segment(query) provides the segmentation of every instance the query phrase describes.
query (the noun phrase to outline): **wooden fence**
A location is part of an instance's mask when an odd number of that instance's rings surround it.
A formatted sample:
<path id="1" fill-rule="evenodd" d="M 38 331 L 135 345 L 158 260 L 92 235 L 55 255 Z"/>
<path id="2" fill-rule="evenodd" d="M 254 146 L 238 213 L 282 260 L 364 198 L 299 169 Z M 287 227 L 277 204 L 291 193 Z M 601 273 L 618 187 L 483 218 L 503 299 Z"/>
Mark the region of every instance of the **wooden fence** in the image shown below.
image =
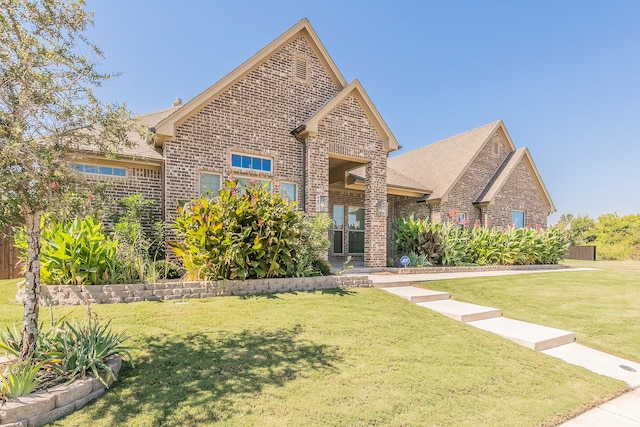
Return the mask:
<path id="1" fill-rule="evenodd" d="M 17 252 L 14 247 L 11 239 L 4 236 L 10 233 L 10 228 L 0 230 L 0 279 L 11 279 L 20 277 L 20 271 L 16 266 L 16 262 L 18 261 Z"/>
<path id="2" fill-rule="evenodd" d="M 589 260 L 591 261 L 596 260 L 596 246 L 569 246 L 565 259 L 585 260 Z"/>

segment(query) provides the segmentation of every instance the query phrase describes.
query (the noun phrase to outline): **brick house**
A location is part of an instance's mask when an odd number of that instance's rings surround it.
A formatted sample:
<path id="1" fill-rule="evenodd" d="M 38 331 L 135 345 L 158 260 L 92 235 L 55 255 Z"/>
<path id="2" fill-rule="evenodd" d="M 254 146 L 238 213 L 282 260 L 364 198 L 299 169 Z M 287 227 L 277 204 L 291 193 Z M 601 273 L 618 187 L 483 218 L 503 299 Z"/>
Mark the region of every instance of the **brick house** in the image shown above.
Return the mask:
<path id="1" fill-rule="evenodd" d="M 502 121 L 497 121 L 397 156 L 388 161 L 388 171 L 400 171 L 432 189 L 431 193 L 421 199 L 390 197 L 391 214 L 399 217 L 411 214 L 435 221 L 445 220 L 453 209 L 457 212 L 456 219 L 474 225 L 504 227 L 547 226 L 547 216 L 555 211 L 555 207 L 527 148 L 516 148 Z M 397 185 L 398 181 L 391 178 L 388 181 Z"/>
<path id="2" fill-rule="evenodd" d="M 471 222 L 480 221 L 484 224 L 507 225 L 516 217 L 523 222 L 546 224 L 546 216 L 555 209 L 527 149 L 516 149 L 503 124 L 499 121 L 395 157 L 388 156 L 401 147 L 358 80 L 347 83 L 307 20 L 303 19 L 225 77 L 184 105 L 178 99 L 171 108 L 140 117 L 150 130 L 149 138 L 142 140 L 136 135 L 131 136 L 137 146 L 122 152 L 118 160 L 108 160 L 88 150 L 70 161 L 89 178 L 109 183 L 109 195 L 116 199 L 130 193 L 140 193 L 158 203 L 158 217 L 170 223 L 175 218 L 178 201 L 194 199 L 203 192 L 217 189 L 232 175 L 242 185 L 252 179 L 279 183 L 278 190 L 311 216 L 326 211 L 333 219 L 332 242 L 328 257 L 340 259 L 350 255 L 371 267 L 385 266 L 387 254 L 393 252 L 390 236 L 393 218 L 411 214 L 439 221 L 453 208 Z"/>

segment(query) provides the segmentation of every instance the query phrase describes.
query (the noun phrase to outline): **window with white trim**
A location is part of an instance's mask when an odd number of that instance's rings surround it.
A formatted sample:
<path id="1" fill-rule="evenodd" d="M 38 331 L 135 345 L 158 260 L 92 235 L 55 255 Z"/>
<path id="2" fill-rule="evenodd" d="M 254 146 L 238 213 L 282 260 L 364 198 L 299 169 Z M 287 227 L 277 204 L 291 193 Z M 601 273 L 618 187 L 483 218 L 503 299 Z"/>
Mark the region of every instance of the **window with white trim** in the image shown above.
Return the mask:
<path id="1" fill-rule="evenodd" d="M 218 196 L 218 192 L 221 188 L 221 175 L 217 173 L 205 172 L 200 172 L 200 183 L 199 194 L 202 195 L 209 193 L 214 197 Z"/>
<path id="2" fill-rule="evenodd" d="M 236 153 L 231 153 L 231 167 L 246 170 L 266 172 L 271 173 L 272 171 L 272 159 L 264 157 L 254 156 Z"/>
<path id="3" fill-rule="evenodd" d="M 71 163 L 70 167 L 79 172 L 85 174 L 101 175 L 105 176 L 120 177 L 126 177 L 126 168 L 107 166 L 94 165 L 78 163 Z"/>

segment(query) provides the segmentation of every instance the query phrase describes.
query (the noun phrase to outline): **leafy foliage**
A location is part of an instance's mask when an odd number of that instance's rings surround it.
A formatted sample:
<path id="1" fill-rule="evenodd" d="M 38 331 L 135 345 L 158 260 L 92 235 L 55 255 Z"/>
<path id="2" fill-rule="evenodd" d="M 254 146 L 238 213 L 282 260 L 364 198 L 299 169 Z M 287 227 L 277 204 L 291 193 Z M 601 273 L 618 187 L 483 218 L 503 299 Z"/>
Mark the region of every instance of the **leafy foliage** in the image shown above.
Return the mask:
<path id="1" fill-rule="evenodd" d="M 596 225 L 596 221 L 587 215 L 562 214 L 559 219 L 557 225 L 561 229 L 569 228 L 565 232 L 569 241 L 570 245 L 578 246 L 591 244 L 595 239 L 594 231 Z"/>
<path id="2" fill-rule="evenodd" d="M 332 223 L 332 219 L 325 214 L 321 213 L 311 219 L 303 218 L 301 226 L 301 235 L 303 240 L 299 250 L 296 264 L 295 275 L 299 276 L 320 275 L 328 275 L 332 269 L 326 259 L 327 253 L 330 246 L 329 233 Z"/>
<path id="3" fill-rule="evenodd" d="M 586 216 L 567 214 L 561 215 L 557 226 L 563 229 L 568 228 L 566 233 L 572 245 L 596 245 L 598 259 L 611 260 L 640 259 L 640 214 L 633 215 L 619 216 L 615 213 L 609 213 L 599 216 L 596 221 Z"/>
<path id="4" fill-rule="evenodd" d="M 123 345 L 128 339 L 125 333 L 113 332 L 110 327 L 111 321 L 99 321 L 90 317 L 82 323 L 76 320 L 72 322 L 65 322 L 60 333 L 52 343 L 58 350 L 61 362 L 52 366 L 62 374 L 70 374 L 72 378 L 89 374 L 98 379 L 106 386 L 114 376 L 112 369 L 105 363 L 108 358 L 118 355 L 127 357 L 128 361 L 133 364 L 133 360 L 129 352 L 130 348 Z M 105 379 L 99 374 L 105 373 Z"/>
<path id="5" fill-rule="evenodd" d="M 177 268 L 164 268 L 175 266 L 167 261 L 162 265 L 160 261 L 165 258 L 164 247 L 164 223 L 160 221 L 154 221 L 153 214 L 155 202 L 138 194 L 128 196 L 119 200 L 119 211 L 110 218 L 114 223 L 112 230 L 113 239 L 117 241 L 118 269 L 118 283 L 135 283 L 141 281 L 155 282 L 159 279 L 176 278 Z"/>
<path id="6" fill-rule="evenodd" d="M 240 190 L 236 181 L 228 180 L 215 199 L 204 196 L 189 204 L 181 202 L 178 211 L 175 228 L 183 240 L 179 242 L 169 242 L 175 253 L 182 261 L 187 271 L 188 278 L 192 280 L 244 279 L 293 276 L 299 271 L 296 265 L 301 252 L 301 235 L 303 227 L 303 214 L 296 210 L 295 204 L 283 199 L 278 193 L 272 194 L 267 184 L 253 182 Z"/>
<path id="7" fill-rule="evenodd" d="M 412 215 L 407 218 L 401 218 L 396 221 L 394 229 L 394 233 L 396 244 L 396 249 L 399 254 L 408 254 L 413 253 L 426 256 L 429 264 L 438 264 L 443 255 L 443 248 L 441 236 L 439 232 L 442 224 L 429 222 L 427 219 L 417 219 Z"/>
<path id="8" fill-rule="evenodd" d="M 30 360 L 19 362 L 9 365 L 0 374 L 0 395 L 8 399 L 28 395 L 37 387 L 37 376 L 42 366 L 42 363 L 34 363 Z"/>
<path id="9" fill-rule="evenodd" d="M 38 372 L 45 369 L 68 379 L 90 375 L 98 379 L 106 386 L 115 375 L 105 360 L 115 355 L 125 357 L 133 365 L 133 360 L 130 353 L 131 348 L 123 344 L 130 338 L 123 332 L 112 332 L 111 321 L 101 321 L 88 315 L 86 320 L 82 322 L 76 319 L 67 322 L 63 317 L 46 328 L 41 325 L 33 358 L 26 361 L 10 365 L 9 369 L 3 373 L 2 383 L 3 387 L 2 392 L 9 398 L 30 394 L 38 384 Z M 10 355 L 17 358 L 20 353 L 20 335 L 15 327 L 0 332 L 0 348 Z"/>
<path id="10" fill-rule="evenodd" d="M 26 225 L 27 243 L 28 248 L 25 272 L 25 292 L 21 360 L 27 360 L 34 351 L 38 330 L 38 305 L 40 242 L 40 218 L 45 213 L 63 215 L 71 204 L 68 199 L 86 187 L 84 180 L 69 164 L 70 155 L 79 150 L 90 150 L 109 155 L 116 154 L 123 146 L 131 145 L 128 135 L 141 127 L 123 105 L 101 103 L 94 94 L 94 89 L 113 76 L 99 72 L 99 62 L 103 57 L 102 52 L 86 38 L 85 32 L 92 23 L 92 14 L 84 10 L 84 1 L 48 0 L 16 0 L 3 2 L 0 11 L 0 116 L 0 225 Z"/>
<path id="11" fill-rule="evenodd" d="M 560 228 L 543 229 L 539 228 L 523 228 L 517 229 L 512 227 L 502 230 L 475 227 L 470 230 L 462 224 L 455 221 L 449 221 L 441 223 L 431 223 L 426 220 L 410 217 L 397 220 L 394 232 L 397 250 L 401 253 L 407 253 L 413 265 L 423 255 L 428 262 L 423 265 L 457 266 L 474 264 L 479 265 L 555 264 L 562 260 L 569 243 Z"/>
<path id="12" fill-rule="evenodd" d="M 77 218 L 73 220 L 61 221 L 46 221 L 42 229 L 41 269 L 40 273 L 42 282 L 53 285 L 96 285 L 113 283 L 117 275 L 117 242 L 109 238 L 106 234 L 102 224 L 88 215 L 83 219 Z M 16 237 L 16 244 L 20 250 L 21 259 L 26 262 L 26 239 L 23 232 L 17 232 Z"/>

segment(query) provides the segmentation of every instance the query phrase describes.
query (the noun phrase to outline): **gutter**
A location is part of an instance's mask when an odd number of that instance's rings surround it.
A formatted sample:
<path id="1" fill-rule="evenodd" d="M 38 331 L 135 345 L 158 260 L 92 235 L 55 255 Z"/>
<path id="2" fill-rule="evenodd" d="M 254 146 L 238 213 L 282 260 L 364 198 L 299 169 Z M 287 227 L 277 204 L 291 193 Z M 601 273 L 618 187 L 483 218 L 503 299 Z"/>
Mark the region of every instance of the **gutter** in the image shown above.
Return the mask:
<path id="1" fill-rule="evenodd" d="M 307 212 L 306 199 L 306 156 L 307 154 L 306 139 L 300 139 L 299 134 L 306 129 L 306 125 L 302 124 L 294 129 L 290 132 L 298 142 L 300 142 L 302 146 L 302 175 L 301 184 L 302 188 L 301 195 L 301 205 L 305 213 Z"/>

